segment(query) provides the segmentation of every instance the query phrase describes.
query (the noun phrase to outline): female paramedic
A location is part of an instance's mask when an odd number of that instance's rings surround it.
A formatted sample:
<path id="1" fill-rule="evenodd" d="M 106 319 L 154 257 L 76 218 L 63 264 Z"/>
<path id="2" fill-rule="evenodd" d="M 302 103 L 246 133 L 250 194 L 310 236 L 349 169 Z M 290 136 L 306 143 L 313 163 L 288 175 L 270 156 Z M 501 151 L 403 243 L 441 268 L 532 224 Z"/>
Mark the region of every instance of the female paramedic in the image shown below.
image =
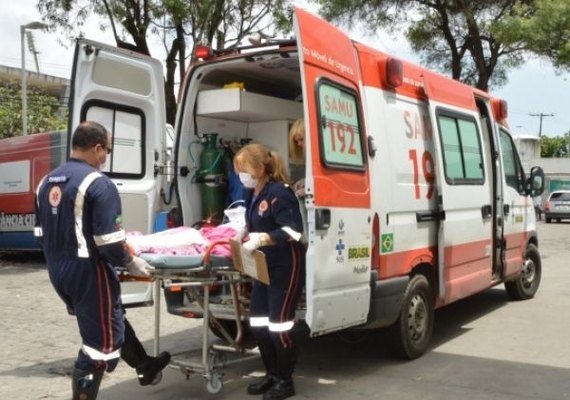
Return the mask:
<path id="1" fill-rule="evenodd" d="M 293 191 L 288 184 L 289 180 L 280 157 L 260 144 L 249 144 L 239 150 L 234 159 L 234 168 L 245 188 L 246 218 L 246 229 L 239 234 L 237 239 L 241 240 L 250 232 L 243 245 L 245 250 L 251 252 L 257 249 L 265 253 L 269 272 L 270 286 L 254 280 L 251 296 L 250 323 L 252 332 L 257 341 L 266 371 L 266 375 L 247 386 L 247 394 L 263 394 L 263 400 L 284 399 L 293 396 L 295 392 L 292 376 L 297 358 L 297 353 L 292 331 L 298 298 L 304 285 L 305 267 L 305 248 L 301 241 L 302 233 L 302 221 L 298 201 Z"/>

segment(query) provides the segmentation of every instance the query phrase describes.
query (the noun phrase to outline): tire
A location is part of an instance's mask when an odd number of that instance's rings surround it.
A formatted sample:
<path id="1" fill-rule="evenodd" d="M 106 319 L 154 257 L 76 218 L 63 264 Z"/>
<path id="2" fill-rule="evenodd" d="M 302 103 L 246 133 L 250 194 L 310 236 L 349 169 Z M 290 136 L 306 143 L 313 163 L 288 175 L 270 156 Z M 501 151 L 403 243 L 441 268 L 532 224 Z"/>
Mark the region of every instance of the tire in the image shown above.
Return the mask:
<path id="1" fill-rule="evenodd" d="M 410 279 L 403 300 L 399 318 L 392 326 L 388 328 L 388 335 L 389 351 L 396 357 L 410 360 L 418 358 L 426 352 L 432 337 L 434 321 L 434 299 L 433 290 L 426 276 L 421 274 L 417 274 Z"/>
<path id="2" fill-rule="evenodd" d="M 547 217 L 545 219 L 546 223 L 551 223 L 551 218 Z"/>
<path id="3" fill-rule="evenodd" d="M 514 300 L 526 300 L 534 297 L 539 287 L 541 279 L 541 259 L 537 247 L 533 244 L 529 244 L 526 250 L 523 272 L 517 279 L 505 282 L 505 287 L 508 295 Z"/>

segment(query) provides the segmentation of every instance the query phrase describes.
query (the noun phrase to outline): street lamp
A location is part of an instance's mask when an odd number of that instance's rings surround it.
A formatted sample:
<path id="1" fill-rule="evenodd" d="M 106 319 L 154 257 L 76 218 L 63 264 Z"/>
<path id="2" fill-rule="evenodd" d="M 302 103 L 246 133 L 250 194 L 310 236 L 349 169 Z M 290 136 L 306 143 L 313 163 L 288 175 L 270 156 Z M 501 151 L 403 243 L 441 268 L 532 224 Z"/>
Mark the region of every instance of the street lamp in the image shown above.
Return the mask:
<path id="1" fill-rule="evenodd" d="M 27 73 L 25 65 L 25 34 L 27 30 L 31 30 L 46 29 L 47 25 L 41 22 L 34 21 L 29 23 L 25 25 L 20 25 L 21 41 L 21 63 L 22 97 L 22 129 L 23 135 L 28 135 L 27 112 Z"/>

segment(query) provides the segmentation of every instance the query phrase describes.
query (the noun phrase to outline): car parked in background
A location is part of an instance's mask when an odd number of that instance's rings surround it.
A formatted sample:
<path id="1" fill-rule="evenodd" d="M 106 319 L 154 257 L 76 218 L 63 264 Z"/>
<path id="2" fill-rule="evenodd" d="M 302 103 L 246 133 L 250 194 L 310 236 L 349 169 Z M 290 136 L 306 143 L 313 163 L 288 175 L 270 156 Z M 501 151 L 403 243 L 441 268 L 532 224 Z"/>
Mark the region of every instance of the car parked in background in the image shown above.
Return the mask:
<path id="1" fill-rule="evenodd" d="M 545 219 L 546 223 L 550 223 L 553 219 L 559 222 L 563 219 L 570 219 L 570 190 L 561 190 L 557 191 L 553 191 L 549 196 L 544 206 Z"/>

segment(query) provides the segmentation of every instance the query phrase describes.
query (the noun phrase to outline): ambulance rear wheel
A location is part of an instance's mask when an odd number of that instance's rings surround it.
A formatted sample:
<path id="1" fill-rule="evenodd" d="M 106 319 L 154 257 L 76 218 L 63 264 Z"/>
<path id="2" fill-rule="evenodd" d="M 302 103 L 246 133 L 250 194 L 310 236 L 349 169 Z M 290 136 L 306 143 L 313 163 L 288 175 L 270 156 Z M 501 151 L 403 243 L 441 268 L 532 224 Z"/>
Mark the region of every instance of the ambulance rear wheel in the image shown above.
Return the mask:
<path id="1" fill-rule="evenodd" d="M 433 290 L 426 276 L 421 274 L 417 274 L 412 277 L 409 282 L 405 293 L 399 318 L 388 330 L 389 350 L 397 357 L 411 360 L 419 357 L 424 354 L 428 347 L 432 336 L 434 321 L 434 299 Z"/>
<path id="2" fill-rule="evenodd" d="M 505 282 L 505 286 L 508 296 L 515 300 L 524 300 L 532 298 L 538 290 L 541 279 L 541 259 L 537 247 L 533 244 L 529 244 L 526 250 L 523 271 L 521 275 L 516 280 Z"/>

